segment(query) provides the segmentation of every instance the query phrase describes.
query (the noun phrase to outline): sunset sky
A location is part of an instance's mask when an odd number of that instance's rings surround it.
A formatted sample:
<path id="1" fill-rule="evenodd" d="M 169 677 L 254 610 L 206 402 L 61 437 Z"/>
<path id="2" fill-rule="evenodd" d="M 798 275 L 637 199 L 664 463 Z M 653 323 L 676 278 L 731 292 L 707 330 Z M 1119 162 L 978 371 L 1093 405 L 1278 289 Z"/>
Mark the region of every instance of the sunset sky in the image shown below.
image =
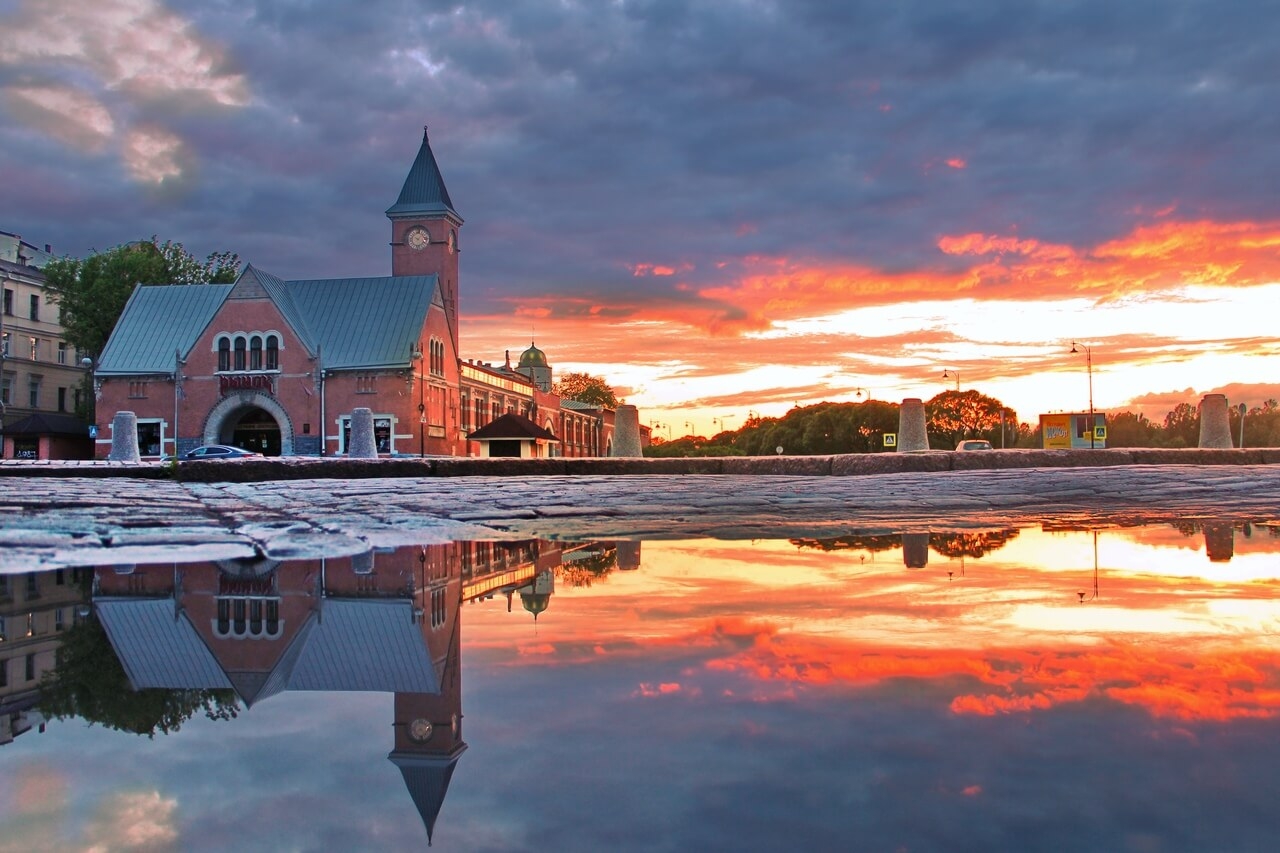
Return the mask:
<path id="1" fill-rule="evenodd" d="M 1152 418 L 1214 390 L 1252 406 L 1280 395 L 1276 306 L 1280 304 L 1280 113 L 1280 20 L 1264 3 L 1156 2 L 875 2 L 720 0 L 716 2 L 318 2 L 174 0 L 0 0 L 0 186 L 4 186 L 0 228 L 72 256 L 157 234 L 201 254 L 225 249 L 285 279 L 389 274 L 387 219 L 426 124 L 453 201 L 462 217 L 462 356 L 496 362 L 536 340 L 555 368 L 604 375 L 663 435 L 741 426 L 750 411 L 779 416 L 799 402 L 932 396 L 955 383 L 997 397 L 1031 422 L 1039 412 L 1088 408 L 1086 356 L 1069 352 L 1073 338 L 1091 347 L 1096 408 L 1144 410 Z"/>

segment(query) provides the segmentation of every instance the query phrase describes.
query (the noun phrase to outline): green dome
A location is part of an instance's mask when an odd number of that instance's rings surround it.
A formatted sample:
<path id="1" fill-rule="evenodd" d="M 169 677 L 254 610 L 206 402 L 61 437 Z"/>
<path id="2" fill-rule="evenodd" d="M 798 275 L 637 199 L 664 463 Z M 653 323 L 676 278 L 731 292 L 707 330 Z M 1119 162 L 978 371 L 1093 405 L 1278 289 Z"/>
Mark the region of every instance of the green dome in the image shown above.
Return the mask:
<path id="1" fill-rule="evenodd" d="M 531 346 L 521 354 L 518 364 L 519 368 L 534 367 L 548 367 L 545 353 L 539 349 L 531 342 Z"/>

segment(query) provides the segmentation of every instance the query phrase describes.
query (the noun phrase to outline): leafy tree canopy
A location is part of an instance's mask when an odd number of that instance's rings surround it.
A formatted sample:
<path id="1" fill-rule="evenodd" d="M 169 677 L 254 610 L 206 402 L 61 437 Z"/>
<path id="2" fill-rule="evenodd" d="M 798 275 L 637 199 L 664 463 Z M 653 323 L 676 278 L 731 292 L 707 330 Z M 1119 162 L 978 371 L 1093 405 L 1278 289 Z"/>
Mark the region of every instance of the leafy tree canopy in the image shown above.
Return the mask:
<path id="1" fill-rule="evenodd" d="M 552 391 L 563 398 L 608 408 L 617 408 L 619 401 L 613 389 L 601 378 L 582 372 L 565 372 L 553 385 Z"/>
<path id="2" fill-rule="evenodd" d="M 224 720 L 234 718 L 238 711 L 238 700 L 231 690 L 185 690 L 151 689 L 133 692 L 127 676 L 102 627 L 96 619 L 88 619 L 73 626 L 65 633 L 56 668 L 42 677 L 39 710 L 48 717 L 59 719 L 78 717 L 111 729 L 154 737 L 157 732 L 168 733 L 176 731 L 195 714 L 202 711 L 209 719 Z"/>
<path id="3" fill-rule="evenodd" d="M 999 431 L 1003 416 L 1005 425 L 1017 425 L 1016 412 L 1004 406 L 1002 402 L 973 390 L 960 391 L 944 391 L 926 402 L 927 431 L 931 434 L 945 437 L 947 444 L 941 449 L 952 449 L 957 442 L 965 438 L 987 438 L 987 432 Z"/>
<path id="4" fill-rule="evenodd" d="M 96 356 L 101 352 L 137 283 L 171 285 L 202 283 L 229 283 L 235 281 L 240 265 L 238 255 L 228 252 L 213 252 L 202 262 L 193 257 L 181 244 L 169 241 L 160 244 L 154 235 L 148 240 L 126 244 L 80 259 L 66 257 L 49 262 L 43 269 L 49 291 L 60 309 L 66 340 L 79 350 Z"/>

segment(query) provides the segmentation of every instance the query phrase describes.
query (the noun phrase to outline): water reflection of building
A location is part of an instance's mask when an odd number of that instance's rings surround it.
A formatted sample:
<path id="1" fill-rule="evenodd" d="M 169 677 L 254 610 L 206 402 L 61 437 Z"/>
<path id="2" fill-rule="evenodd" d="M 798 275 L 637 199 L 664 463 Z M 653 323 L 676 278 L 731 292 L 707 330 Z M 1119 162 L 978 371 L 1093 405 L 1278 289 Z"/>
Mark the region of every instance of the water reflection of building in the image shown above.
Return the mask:
<path id="1" fill-rule="evenodd" d="M 81 570 L 60 570 L 0 575 L 0 745 L 9 743 L 16 737 L 42 724 L 41 718 L 32 710 L 39 698 L 39 684 L 43 675 L 54 668 L 63 632 L 79 619 L 79 611 L 87 596 L 81 585 Z"/>
<path id="2" fill-rule="evenodd" d="M 398 768 L 430 838 L 458 761 L 468 744 L 463 740 L 461 699 L 460 604 L 530 588 L 544 611 L 551 595 L 538 582 L 559 564 L 564 545 L 530 540 L 510 543 L 476 542 L 371 552 L 351 558 L 307 561 L 232 561 L 135 567 L 126 575 L 105 567 L 95 572 L 93 602 L 96 613 L 134 689 L 233 689 L 248 707 L 284 691 L 373 691 L 394 693 L 394 745 L 388 757 Z"/>

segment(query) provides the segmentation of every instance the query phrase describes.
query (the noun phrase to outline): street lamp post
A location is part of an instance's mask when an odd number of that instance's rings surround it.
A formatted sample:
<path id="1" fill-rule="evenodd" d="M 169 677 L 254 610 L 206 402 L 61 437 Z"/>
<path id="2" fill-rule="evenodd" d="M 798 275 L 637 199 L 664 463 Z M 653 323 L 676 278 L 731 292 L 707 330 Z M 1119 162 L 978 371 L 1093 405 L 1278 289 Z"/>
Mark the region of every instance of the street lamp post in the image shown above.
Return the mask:
<path id="1" fill-rule="evenodd" d="M 1092 383 L 1092 360 L 1091 347 L 1072 341 L 1071 354 L 1077 354 L 1080 350 L 1078 347 L 1083 349 L 1086 356 L 1086 361 L 1088 377 L 1089 403 L 1089 422 L 1090 445 L 1091 449 L 1095 449 L 1095 424 L 1093 394 Z"/>
<path id="2" fill-rule="evenodd" d="M 855 397 L 862 401 L 862 399 L 865 395 L 865 402 L 871 401 L 872 397 L 869 389 L 861 387 L 854 387 Z"/>
<path id="3" fill-rule="evenodd" d="M 944 379 L 954 378 L 955 384 L 955 389 L 958 393 L 960 390 L 960 376 L 958 370 L 952 369 L 944 369 L 942 377 Z"/>

